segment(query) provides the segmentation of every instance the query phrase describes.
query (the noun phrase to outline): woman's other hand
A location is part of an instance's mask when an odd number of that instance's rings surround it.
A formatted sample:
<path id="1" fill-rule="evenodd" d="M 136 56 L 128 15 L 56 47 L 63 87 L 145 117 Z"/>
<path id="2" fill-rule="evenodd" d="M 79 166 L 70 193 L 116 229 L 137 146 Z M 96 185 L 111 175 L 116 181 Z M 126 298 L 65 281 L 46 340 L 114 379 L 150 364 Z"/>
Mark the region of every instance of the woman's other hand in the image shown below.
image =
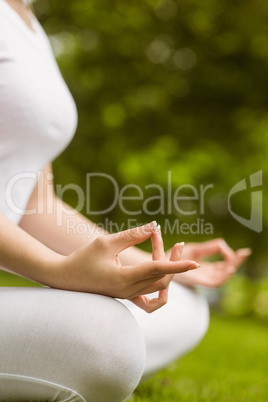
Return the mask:
<path id="1" fill-rule="evenodd" d="M 236 272 L 238 268 L 250 255 L 252 251 L 248 248 L 243 249 L 239 249 L 236 251 L 232 250 L 223 239 L 215 239 L 210 241 L 198 243 L 190 243 L 185 245 L 183 252 L 182 258 L 193 259 L 197 261 L 201 266 L 199 269 L 193 272 L 183 273 L 174 277 L 176 281 L 187 286 L 192 286 L 219 287 L 224 283 Z M 222 260 L 210 262 L 205 260 L 207 258 L 217 254 L 221 254 Z M 167 251 L 167 255 L 168 257 L 172 251 Z"/>

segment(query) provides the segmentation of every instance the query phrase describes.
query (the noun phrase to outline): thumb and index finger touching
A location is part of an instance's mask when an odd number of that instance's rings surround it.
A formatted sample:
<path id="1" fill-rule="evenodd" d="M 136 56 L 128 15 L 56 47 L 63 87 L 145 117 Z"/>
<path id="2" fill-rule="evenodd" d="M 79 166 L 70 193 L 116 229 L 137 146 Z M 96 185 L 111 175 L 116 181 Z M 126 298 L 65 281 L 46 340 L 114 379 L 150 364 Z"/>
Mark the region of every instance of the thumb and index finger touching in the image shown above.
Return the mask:
<path id="1" fill-rule="evenodd" d="M 129 274 L 136 277 L 132 279 L 138 281 L 149 277 L 160 276 L 168 274 L 173 274 L 186 271 L 190 269 L 194 269 L 199 267 L 199 264 L 192 260 L 179 261 L 180 257 L 179 245 L 178 243 L 173 247 L 170 261 L 165 260 L 163 243 L 161 235 L 156 237 L 156 233 L 157 223 L 155 221 L 142 226 L 133 228 L 117 233 L 108 235 L 107 238 L 109 248 L 115 256 L 124 250 L 130 247 L 143 242 L 153 236 L 153 260 L 145 262 L 135 266 L 135 270 L 129 270 Z"/>
<path id="2" fill-rule="evenodd" d="M 130 247 L 143 242 L 152 236 L 153 244 L 153 260 L 162 260 L 164 257 L 163 244 L 161 244 L 162 240 L 161 236 L 157 236 L 155 232 L 157 225 L 156 220 L 148 224 L 123 231 L 114 234 L 108 235 L 109 241 L 114 253 L 118 254 L 122 251 Z M 222 254 L 225 260 L 230 261 L 238 260 L 238 262 L 245 260 L 252 252 L 250 248 L 240 249 L 236 251 L 232 250 L 223 239 L 214 239 L 204 242 L 195 244 L 195 254 L 197 258 L 200 258 L 212 255 L 218 253 Z M 171 252 L 171 261 L 178 261 L 178 255 L 176 258 L 176 248 L 178 252 L 180 242 L 176 243 Z"/>
<path id="3" fill-rule="evenodd" d="M 152 239 L 152 245 L 153 249 L 152 254 L 153 260 L 165 260 L 165 255 L 162 236 L 161 235 L 160 225 L 157 225 L 156 221 L 151 222 L 151 223 L 141 226 L 133 228 L 113 234 L 109 235 L 109 241 L 112 246 L 114 252 L 118 254 L 127 248 L 143 242 L 151 237 Z M 178 261 L 181 257 L 181 253 L 184 243 L 176 243 L 171 250 L 171 254 L 170 261 Z"/>
<path id="4" fill-rule="evenodd" d="M 108 235 L 109 241 L 115 254 L 118 254 L 124 250 L 130 247 L 143 242 L 151 237 L 153 232 L 157 225 L 155 221 L 151 222 L 151 223 L 141 226 L 125 230 L 114 234 Z"/>
<path id="5" fill-rule="evenodd" d="M 166 304 L 168 299 L 168 291 L 169 285 L 165 289 L 159 290 L 157 297 L 150 298 L 145 295 L 142 295 L 134 298 L 132 301 L 147 312 L 152 312 L 160 308 Z M 152 261 L 164 261 L 166 258 L 165 254 L 163 241 L 161 233 L 160 225 L 158 225 L 154 221 L 154 229 L 151 236 L 152 250 Z M 176 261 L 180 259 L 183 245 L 182 243 L 175 245 L 172 250 L 171 256 L 170 260 Z M 167 276 L 170 278 L 168 283 L 172 280 L 173 276 L 172 274 Z M 154 286 L 155 285 L 159 282 L 155 282 Z"/>

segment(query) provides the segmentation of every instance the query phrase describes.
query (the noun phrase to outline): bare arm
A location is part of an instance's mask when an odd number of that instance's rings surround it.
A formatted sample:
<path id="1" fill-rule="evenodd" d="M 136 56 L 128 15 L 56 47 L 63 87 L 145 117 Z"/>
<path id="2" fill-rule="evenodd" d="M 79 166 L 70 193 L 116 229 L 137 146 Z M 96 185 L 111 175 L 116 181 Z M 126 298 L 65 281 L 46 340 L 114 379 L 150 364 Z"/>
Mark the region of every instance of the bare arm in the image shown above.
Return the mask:
<path id="1" fill-rule="evenodd" d="M 40 192 L 43 196 L 38 200 L 38 195 L 37 186 L 34 191 L 28 205 L 28 209 L 36 208 L 41 203 L 41 210 L 54 212 L 36 215 L 24 216 L 21 221 L 20 226 L 33 236 L 52 249 L 64 255 L 68 255 L 92 241 L 105 232 L 88 219 L 68 206 L 55 196 L 51 180 L 43 180 L 43 186 Z M 249 256 L 251 251 L 248 249 L 240 249 L 235 252 L 221 239 L 216 239 L 211 241 L 202 243 L 192 243 L 184 247 L 183 258 L 194 260 L 200 263 L 201 267 L 199 270 L 176 274 L 174 280 L 187 286 L 203 285 L 201 286 L 217 287 L 226 281 L 236 270 L 241 263 Z M 136 247 L 130 247 L 120 253 L 120 259 L 123 264 L 129 265 L 141 263 L 145 261 L 150 261 L 152 257 L 150 253 L 145 252 Z M 216 253 L 221 253 L 223 257 L 223 261 L 209 263 L 202 260 L 205 258 Z M 88 228 L 83 235 L 77 230 L 78 226 Z M 52 172 L 51 167 L 47 166 L 44 172 L 45 177 Z M 167 260 L 171 255 L 171 249 L 167 254 Z"/>
<path id="2" fill-rule="evenodd" d="M 46 283 L 47 278 L 50 276 L 50 272 L 56 270 L 57 264 L 61 261 L 62 256 L 56 253 L 32 237 L 16 225 L 11 222 L 4 216 L 0 213 L 0 225 L 1 229 L 0 234 L 0 266 L 7 270 L 41 283 Z"/>
<path id="3" fill-rule="evenodd" d="M 0 223 L 1 227 L 0 238 L 0 265 L 12 272 L 49 286 L 61 289 L 96 293 L 118 298 L 135 298 L 136 304 L 150 312 L 160 307 L 164 304 L 161 298 L 149 307 L 141 295 L 163 290 L 167 288 L 173 274 L 197 268 L 197 264 L 193 261 L 178 262 L 174 261 L 152 261 L 141 264 L 129 266 L 122 266 L 117 255 L 125 249 L 150 238 L 155 231 L 153 222 L 147 225 L 111 235 L 100 236 L 86 246 L 80 248 L 68 256 L 63 256 L 51 250 L 0 214 Z"/>
<path id="4" fill-rule="evenodd" d="M 144 226 L 109 235 L 101 235 L 90 241 L 80 238 L 79 245 L 72 246 L 72 241 L 68 242 L 68 238 L 63 226 L 55 226 L 55 222 L 56 216 L 48 214 L 33 215 L 30 220 L 25 219 L 27 223 L 24 227 L 23 219 L 20 228 L 0 214 L 1 231 L 0 236 L 0 267 L 48 286 L 61 289 L 95 293 L 101 294 L 113 297 L 135 299 L 136 305 L 150 312 L 162 306 L 165 302 L 165 298 L 159 298 L 149 305 L 142 296 L 156 291 L 161 291 L 167 288 L 172 277 L 176 273 L 197 268 L 195 261 L 151 261 L 126 265 L 122 264 L 118 255 L 125 250 L 152 237 L 156 227 L 153 222 Z M 62 251 L 66 250 L 67 256 L 61 254 L 57 248 L 58 243 Z M 33 216 L 41 218 L 34 221 Z M 156 239 L 155 246 L 161 241 Z M 45 199 L 42 194 L 40 202 Z M 46 245 L 38 241 L 43 240 Z M 24 230 L 29 229 L 29 234 Z M 37 238 L 32 237 L 35 233 Z M 32 197 L 29 206 L 34 198 Z"/>
<path id="5" fill-rule="evenodd" d="M 39 182 L 34 190 L 27 206 L 27 210 L 33 210 L 38 208 L 45 213 L 26 215 L 21 219 L 20 227 L 44 244 L 61 254 L 68 255 L 102 235 L 107 233 L 87 218 L 73 209 L 61 200 L 57 198 L 53 190 L 53 183 L 51 179 L 52 175 L 52 168 L 49 164 L 44 170 L 43 178 Z M 143 251 L 136 247 L 131 247 L 120 254 L 120 259 L 123 264 L 129 264 L 142 262 L 151 260 L 151 254 Z"/>

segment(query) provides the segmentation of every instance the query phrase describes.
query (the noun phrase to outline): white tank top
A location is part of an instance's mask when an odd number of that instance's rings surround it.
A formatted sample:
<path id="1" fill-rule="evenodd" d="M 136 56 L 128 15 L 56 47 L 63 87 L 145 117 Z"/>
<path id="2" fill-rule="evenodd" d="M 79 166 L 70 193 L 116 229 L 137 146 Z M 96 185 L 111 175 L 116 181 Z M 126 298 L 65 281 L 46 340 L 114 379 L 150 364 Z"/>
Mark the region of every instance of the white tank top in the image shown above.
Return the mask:
<path id="1" fill-rule="evenodd" d="M 24 212 L 29 199 L 38 179 L 38 173 L 64 149 L 73 137 L 77 123 L 77 113 L 73 99 L 61 75 L 53 55 L 48 39 L 36 18 L 32 15 L 32 24 L 35 32 L 31 31 L 20 17 L 4 0 L 0 0 L 0 211 L 12 221 L 18 224 Z"/>

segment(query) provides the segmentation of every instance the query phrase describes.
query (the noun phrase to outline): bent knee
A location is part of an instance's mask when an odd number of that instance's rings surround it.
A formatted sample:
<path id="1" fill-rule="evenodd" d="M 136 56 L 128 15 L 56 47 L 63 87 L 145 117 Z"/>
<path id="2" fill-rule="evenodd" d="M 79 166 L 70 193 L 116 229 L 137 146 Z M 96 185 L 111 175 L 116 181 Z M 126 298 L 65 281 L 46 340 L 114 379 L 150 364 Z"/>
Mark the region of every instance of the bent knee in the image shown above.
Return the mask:
<path id="1" fill-rule="evenodd" d="M 174 334 L 177 333 L 177 336 L 172 339 L 177 339 L 182 346 L 182 350 L 187 351 L 195 347 L 204 337 L 209 327 L 209 308 L 207 300 L 203 295 L 193 290 L 177 284 L 173 286 L 173 298 L 174 302 L 171 309 L 176 309 L 174 315 L 176 318 L 176 323 L 174 323 Z"/>
<path id="2" fill-rule="evenodd" d="M 0 361 L 0 371 L 15 376 L 37 379 L 46 383 L 57 384 L 79 394 L 88 402 L 92 401 L 119 402 L 124 400 L 135 388 L 139 382 L 145 365 L 145 347 L 143 338 L 139 327 L 129 310 L 119 302 L 111 298 L 99 295 L 40 288 L 21 288 L 18 290 L 8 289 L 1 294 L 17 314 L 20 320 L 13 320 L 12 315 L 2 312 L 1 320 L 4 324 L 1 336 L 0 351 L 6 357 Z M 23 296 L 24 304 L 19 303 L 22 297 L 18 297 L 18 293 Z M 43 399 L 57 400 L 53 397 Z"/>
<path id="3" fill-rule="evenodd" d="M 93 367 L 90 361 L 84 361 L 82 378 L 83 384 L 83 395 L 86 401 L 104 401 L 115 402 L 124 401 L 134 390 L 140 381 L 144 369 L 146 356 L 144 340 L 139 327 L 131 313 L 121 303 L 117 302 L 115 318 L 111 312 L 111 316 L 104 325 L 105 334 L 101 334 L 101 342 L 94 345 L 94 362 Z M 93 348 L 91 343 L 88 347 Z M 84 348 L 87 349 L 87 344 Z"/>

